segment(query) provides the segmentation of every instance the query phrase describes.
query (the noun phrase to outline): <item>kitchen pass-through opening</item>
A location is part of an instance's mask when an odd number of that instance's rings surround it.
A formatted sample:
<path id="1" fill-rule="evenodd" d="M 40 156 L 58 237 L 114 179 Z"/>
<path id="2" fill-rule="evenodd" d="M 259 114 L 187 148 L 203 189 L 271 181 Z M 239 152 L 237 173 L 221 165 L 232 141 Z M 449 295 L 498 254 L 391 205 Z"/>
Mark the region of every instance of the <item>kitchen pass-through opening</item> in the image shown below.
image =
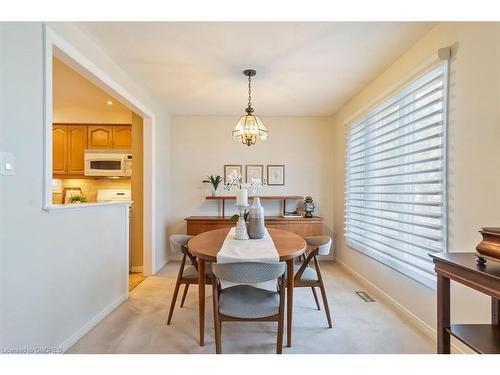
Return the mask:
<path id="1" fill-rule="evenodd" d="M 144 119 L 117 99 L 96 85 L 74 68 L 70 58 L 59 53 L 52 56 L 52 169 L 52 206 L 65 208 L 125 201 L 132 202 L 129 206 L 129 291 L 144 280 L 144 238 L 143 227 L 144 219 L 143 194 L 144 179 L 143 165 Z"/>

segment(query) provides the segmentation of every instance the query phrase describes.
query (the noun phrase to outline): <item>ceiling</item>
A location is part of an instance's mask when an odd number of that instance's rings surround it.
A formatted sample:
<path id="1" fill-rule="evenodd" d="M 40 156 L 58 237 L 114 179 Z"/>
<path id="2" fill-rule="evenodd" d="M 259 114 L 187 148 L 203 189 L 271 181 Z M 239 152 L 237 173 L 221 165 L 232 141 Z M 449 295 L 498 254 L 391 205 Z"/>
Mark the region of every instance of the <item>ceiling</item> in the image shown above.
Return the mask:
<path id="1" fill-rule="evenodd" d="M 85 111 L 97 113 L 106 113 L 110 114 L 117 113 L 130 113 L 129 109 L 106 93 L 70 67 L 55 57 L 53 59 L 53 106 L 54 112 L 78 108 L 79 113 Z M 112 101 L 111 106 L 106 102 Z"/>
<path id="2" fill-rule="evenodd" d="M 242 115 L 247 99 L 247 81 L 241 72 L 248 67 L 258 71 L 253 80 L 253 99 L 255 114 L 263 116 L 323 116 L 332 114 L 392 63 L 433 27 L 433 23 L 419 22 L 194 22 L 94 22 L 77 24 L 93 39 L 135 80 L 145 86 L 173 115 Z"/>

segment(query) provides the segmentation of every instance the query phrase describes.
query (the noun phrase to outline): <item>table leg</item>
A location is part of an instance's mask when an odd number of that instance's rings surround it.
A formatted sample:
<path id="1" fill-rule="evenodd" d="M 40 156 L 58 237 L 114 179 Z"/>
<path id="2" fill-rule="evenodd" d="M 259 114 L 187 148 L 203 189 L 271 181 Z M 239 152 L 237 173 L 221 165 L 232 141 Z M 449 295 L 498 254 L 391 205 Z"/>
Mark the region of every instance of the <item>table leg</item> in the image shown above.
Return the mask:
<path id="1" fill-rule="evenodd" d="M 450 354 L 450 334 L 445 330 L 450 327 L 450 279 L 438 274 L 437 279 L 437 350 L 438 354 Z"/>
<path id="2" fill-rule="evenodd" d="M 500 300 L 493 297 L 492 298 L 492 324 L 496 325 L 500 325 Z"/>
<path id="3" fill-rule="evenodd" d="M 294 259 L 289 259 L 291 260 L 287 260 L 287 284 L 288 282 L 287 289 L 287 347 L 291 347 L 292 343 L 292 318 L 293 302 L 294 280 Z"/>
<path id="4" fill-rule="evenodd" d="M 199 336 L 200 346 L 204 346 L 204 334 L 205 312 L 205 261 L 198 256 L 198 265 L 199 297 L 199 331 L 200 337 Z"/>

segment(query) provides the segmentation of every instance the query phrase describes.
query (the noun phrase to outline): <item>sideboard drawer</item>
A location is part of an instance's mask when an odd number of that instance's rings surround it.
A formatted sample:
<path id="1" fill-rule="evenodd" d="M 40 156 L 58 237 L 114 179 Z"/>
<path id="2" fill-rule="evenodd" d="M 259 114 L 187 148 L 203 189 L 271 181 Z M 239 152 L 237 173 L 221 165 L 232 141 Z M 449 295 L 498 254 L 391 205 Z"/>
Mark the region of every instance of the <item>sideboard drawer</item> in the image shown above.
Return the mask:
<path id="1" fill-rule="evenodd" d="M 295 233 L 303 237 L 314 236 L 320 236 L 323 232 L 323 218 L 319 217 L 307 218 L 286 218 L 277 216 L 265 217 L 265 225 L 269 228 L 285 230 Z M 229 228 L 235 226 L 235 222 L 231 221 L 229 217 L 211 216 L 192 216 L 185 219 L 187 224 L 187 235 L 197 235 L 204 232 L 217 229 Z"/>

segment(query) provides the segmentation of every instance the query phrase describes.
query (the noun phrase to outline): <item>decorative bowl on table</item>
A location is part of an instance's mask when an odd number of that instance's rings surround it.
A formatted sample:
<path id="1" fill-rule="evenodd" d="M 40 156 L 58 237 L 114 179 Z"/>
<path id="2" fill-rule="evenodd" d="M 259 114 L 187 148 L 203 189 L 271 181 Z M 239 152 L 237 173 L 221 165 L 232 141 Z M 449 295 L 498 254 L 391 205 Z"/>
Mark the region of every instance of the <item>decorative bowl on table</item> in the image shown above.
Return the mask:
<path id="1" fill-rule="evenodd" d="M 486 263 L 486 260 L 490 260 L 500 262 L 500 227 L 486 227 L 479 231 L 483 235 L 483 240 L 476 246 L 477 254 L 476 253 L 478 263 L 482 264 Z"/>

